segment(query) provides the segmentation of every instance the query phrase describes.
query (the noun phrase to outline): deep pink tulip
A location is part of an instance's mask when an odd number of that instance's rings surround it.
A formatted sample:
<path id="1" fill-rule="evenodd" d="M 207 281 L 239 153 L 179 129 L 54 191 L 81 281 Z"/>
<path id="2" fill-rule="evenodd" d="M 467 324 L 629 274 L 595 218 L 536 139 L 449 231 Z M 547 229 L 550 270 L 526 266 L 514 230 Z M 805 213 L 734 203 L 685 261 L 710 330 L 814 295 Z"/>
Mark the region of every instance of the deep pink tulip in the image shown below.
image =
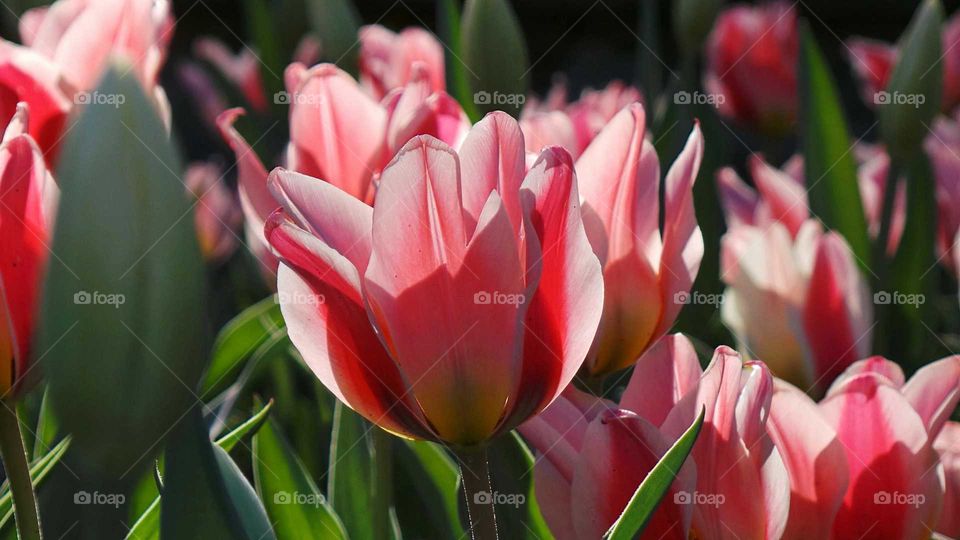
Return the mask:
<path id="1" fill-rule="evenodd" d="M 337 397 L 371 421 L 397 434 L 464 445 L 475 444 L 517 426 L 552 402 L 578 370 L 594 336 L 602 305 L 602 273 L 583 230 L 572 160 L 566 150 L 548 149 L 524 176 L 524 142 L 517 122 L 502 113 L 492 113 L 472 129 L 458 152 L 431 136 L 417 136 L 406 144 L 383 171 L 373 208 L 335 185 L 279 168 L 271 174 L 270 186 L 284 208 L 269 219 L 265 234 L 283 261 L 277 283 L 290 338 L 318 377 Z"/>
<path id="2" fill-rule="evenodd" d="M 194 203 L 194 218 L 199 246 L 202 254 L 207 261 L 216 264 L 221 263 L 231 256 L 239 242 L 236 233 L 243 219 L 243 215 L 237 200 L 231 190 L 224 184 L 222 167 L 214 163 L 193 163 L 187 167 L 184 176 L 184 182 Z"/>
<path id="3" fill-rule="evenodd" d="M 951 510 L 960 509 L 960 422 L 946 422 L 934 442 L 934 448 L 939 453 L 941 462 L 944 468 L 945 478 L 945 491 L 943 501 L 943 510 L 935 531 L 948 537 L 955 538 L 960 537 L 960 513 Z"/>
<path id="4" fill-rule="evenodd" d="M 851 66 L 861 81 L 863 100 L 872 107 L 877 104 L 877 93 L 885 89 L 898 59 L 898 49 L 894 45 L 867 38 L 852 38 L 847 43 Z M 943 91 L 941 101 L 941 111 L 952 112 L 960 102 L 960 51 L 956 46 L 960 39 L 960 16 L 954 15 L 944 25 L 942 33 L 943 55 L 938 59 L 943 71 Z"/>
<path id="5" fill-rule="evenodd" d="M 423 28 L 411 27 L 395 33 L 378 24 L 362 27 L 359 34 L 360 44 L 360 61 L 361 83 L 374 98 L 379 100 L 395 89 L 404 87 L 413 77 L 417 65 L 426 72 L 431 92 L 445 91 L 445 68 L 443 47 L 433 34 Z"/>
<path id="6" fill-rule="evenodd" d="M 752 190 L 730 168 L 718 172 L 718 181 L 729 228 L 721 243 L 722 280 L 728 285 L 721 308 L 723 321 L 735 334 L 746 356 L 764 361 L 776 375 L 814 393 L 820 392 L 850 364 L 868 354 L 873 323 L 873 304 L 868 287 L 845 240 L 835 232 L 822 233 L 818 222 L 809 217 L 806 194 L 800 179 L 800 163 L 794 160 L 785 172 L 773 168 L 755 156 L 749 164 L 757 191 Z"/>
<path id="7" fill-rule="evenodd" d="M 646 138 L 645 115 L 641 104 L 633 104 L 623 109 L 591 143 L 576 163 L 583 203 L 583 221 L 593 249 L 603 265 L 605 284 L 604 312 L 596 340 L 585 368 L 593 377 L 629 367 L 658 338 L 668 331 L 684 303 L 678 296 L 688 292 L 696 276 L 703 253 L 703 241 L 694 213 L 692 187 L 698 173 L 703 153 L 703 140 L 698 126 L 694 127 L 685 147 L 666 175 L 663 213 L 664 225 L 662 235 L 659 223 L 661 211 L 659 199 L 660 167 L 654 147 Z"/>
<path id="8" fill-rule="evenodd" d="M 781 134 L 788 130 L 796 120 L 798 105 L 796 69 L 799 43 L 796 13 L 794 7 L 784 1 L 758 6 L 737 5 L 723 11 L 718 17 L 707 43 L 707 68 L 705 83 L 707 91 L 715 95 L 720 113 L 744 125 L 772 134 Z"/>
<path id="9" fill-rule="evenodd" d="M 928 538 L 937 525 L 943 502 L 943 468 L 933 444 L 960 398 L 960 356 L 952 356 L 925 366 L 906 383 L 898 365 L 878 356 L 855 363 L 835 382 L 820 405 L 821 414 L 836 431 L 846 453 L 850 482 L 833 527 L 835 538 L 900 539 Z"/>
<path id="10" fill-rule="evenodd" d="M 39 292 L 43 271 L 49 255 L 49 246 L 59 191 L 47 169 L 39 147 L 27 133 L 28 119 L 27 106 L 22 104 L 5 130 L 0 148 L 0 393 L 5 397 L 22 392 L 28 386 L 26 378 L 31 372 L 33 336 L 39 300 Z"/>

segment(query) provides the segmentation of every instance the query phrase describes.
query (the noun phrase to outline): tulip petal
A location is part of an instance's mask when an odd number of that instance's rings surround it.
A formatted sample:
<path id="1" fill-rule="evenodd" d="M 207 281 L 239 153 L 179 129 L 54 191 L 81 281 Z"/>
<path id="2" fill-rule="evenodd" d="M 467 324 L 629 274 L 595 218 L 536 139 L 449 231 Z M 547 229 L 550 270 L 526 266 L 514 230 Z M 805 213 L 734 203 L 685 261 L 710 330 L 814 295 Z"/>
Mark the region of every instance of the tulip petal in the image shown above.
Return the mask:
<path id="1" fill-rule="evenodd" d="M 578 540 L 572 520 L 572 513 L 575 507 L 571 495 L 570 480 L 564 477 L 556 468 L 551 461 L 540 459 L 534 464 L 534 487 L 537 500 L 541 513 L 556 540 Z"/>
<path id="2" fill-rule="evenodd" d="M 783 538 L 787 540 L 803 540 L 811 538 L 828 538 L 832 524 L 848 486 L 848 475 L 845 452 L 833 429 L 821 416 L 816 404 L 805 394 L 787 382 L 777 379 L 766 426 L 780 454 L 789 473 L 791 489 L 789 518 Z"/>
<path id="3" fill-rule="evenodd" d="M 601 538 L 620 515 L 638 487 L 670 447 L 670 441 L 654 426 L 642 418 L 626 411 L 607 411 L 591 422 L 587 432 L 588 443 L 582 450 L 571 486 L 571 499 L 577 503 L 572 509 L 573 526 L 579 538 Z M 662 501 L 651 517 L 644 532 L 652 538 L 670 538 L 679 540 L 688 538 L 693 511 L 693 505 L 683 503 L 683 495 L 695 491 L 697 471 L 693 461 L 688 459 L 677 473 L 676 478 Z"/>
<path id="4" fill-rule="evenodd" d="M 491 192 L 495 190 L 499 192 L 515 230 L 519 234 L 522 218 L 519 198 L 520 188 L 525 174 L 524 137 L 516 120 L 501 111 L 495 111 L 488 114 L 470 130 L 459 151 L 463 178 L 462 191 L 465 218 L 468 223 L 468 230 L 475 228 L 479 215 Z"/>
<path id="5" fill-rule="evenodd" d="M 846 383 L 852 380 L 858 375 L 869 373 L 881 377 L 885 383 L 899 390 L 905 383 L 905 377 L 901 368 L 895 363 L 880 356 L 873 356 L 853 363 L 849 366 L 833 383 L 826 395 L 828 397 L 842 392 Z"/>
<path id="6" fill-rule="evenodd" d="M 943 427 L 934 443 L 934 447 L 939 454 L 945 471 L 945 492 L 943 502 L 943 510 L 935 531 L 952 538 L 960 537 L 960 513 L 950 510 L 960 508 L 960 422 L 947 422 Z"/>
<path id="7" fill-rule="evenodd" d="M 955 355 L 940 360 L 927 365 L 917 371 L 903 387 L 902 391 L 905 397 L 911 404 L 923 421 L 931 438 L 936 438 L 941 429 L 955 410 L 960 399 L 960 356 Z"/>
<path id="8" fill-rule="evenodd" d="M 764 205 L 770 213 L 770 219 L 783 223 L 794 237 L 798 234 L 799 230 L 809 216 L 807 193 L 803 186 L 788 175 L 772 167 L 758 156 L 753 155 L 750 160 L 751 174 L 762 199 Z"/>
<path id="9" fill-rule="evenodd" d="M 717 181 L 720 198 L 725 214 L 728 229 L 743 225 L 755 225 L 755 216 L 759 199 L 757 193 L 745 183 L 731 167 L 724 167 L 717 172 Z"/>
<path id="10" fill-rule="evenodd" d="M 291 90 L 290 131 L 289 168 L 329 182 L 361 200 L 369 200 L 372 178 L 384 162 L 384 137 L 387 122 L 386 111 L 368 96 L 350 76 L 332 64 L 320 64 L 290 79 L 299 79 L 297 86 Z M 301 69 L 294 65 L 287 69 Z"/>
<path id="11" fill-rule="evenodd" d="M 680 333 L 663 337 L 638 360 L 633 373 L 620 401 L 620 408 L 634 412 L 656 426 L 661 425 L 675 405 L 686 394 L 697 387 L 702 371 L 695 349 L 689 339 Z"/>

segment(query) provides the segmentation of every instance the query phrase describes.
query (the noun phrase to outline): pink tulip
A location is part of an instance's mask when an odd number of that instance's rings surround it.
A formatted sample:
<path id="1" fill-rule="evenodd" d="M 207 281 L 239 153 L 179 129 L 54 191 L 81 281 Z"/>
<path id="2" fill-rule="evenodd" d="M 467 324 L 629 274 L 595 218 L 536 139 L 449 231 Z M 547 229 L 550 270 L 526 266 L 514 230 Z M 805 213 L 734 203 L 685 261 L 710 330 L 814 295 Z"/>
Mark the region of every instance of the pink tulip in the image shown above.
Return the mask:
<path id="1" fill-rule="evenodd" d="M 567 111 L 573 121 L 578 141 L 578 152 L 583 152 L 608 123 L 624 108 L 633 103 L 642 101 L 643 97 L 637 88 L 627 85 L 620 81 L 612 81 L 603 89 L 589 89 L 584 91 L 578 100 L 570 105 Z"/>
<path id="2" fill-rule="evenodd" d="M 255 111 L 264 112 L 269 106 L 264 90 L 260 67 L 261 61 L 251 49 L 245 47 L 238 53 L 233 53 L 219 40 L 212 38 L 199 38 L 194 44 L 194 52 L 197 57 L 210 63 L 229 81 L 238 88 L 246 100 Z"/>
<path id="3" fill-rule="evenodd" d="M 383 103 L 388 112 L 387 141 L 388 154 L 393 155 L 412 137 L 418 135 L 431 135 L 456 149 L 462 144 L 471 126 L 471 122 L 457 101 L 443 91 L 435 91 L 431 89 L 429 75 L 421 64 L 417 64 L 410 80 L 404 87 L 392 90 L 384 99 Z"/>
<path id="4" fill-rule="evenodd" d="M 820 391 L 846 367 L 869 352 L 873 318 L 870 292 L 847 243 L 835 232 L 822 233 L 818 222 L 809 218 L 806 193 L 799 179 L 799 163 L 793 162 L 790 174 L 773 168 L 755 156 L 749 163 L 758 192 L 749 189 L 731 168 L 718 172 L 721 196 L 727 215 L 729 230 L 723 237 L 721 247 L 722 279 L 728 286 L 723 298 L 722 319 L 736 336 L 747 357 L 763 360 L 776 375 L 807 390 Z"/>
<path id="5" fill-rule="evenodd" d="M 718 17 L 707 43 L 707 70 L 705 84 L 707 91 L 714 94 L 721 114 L 742 124 L 771 134 L 781 134 L 788 130 L 796 120 L 798 104 L 796 67 L 799 43 L 795 8 L 785 2 L 776 2 L 757 7 L 738 5 L 725 10 Z"/>
<path id="6" fill-rule="evenodd" d="M 592 377 L 627 368 L 654 342 L 669 330 L 683 304 L 676 296 L 687 293 L 695 279 L 703 253 L 703 243 L 694 212 L 692 190 L 703 154 L 703 141 L 698 125 L 694 128 L 684 149 L 666 175 L 663 212 L 664 226 L 661 235 L 659 194 L 660 172 L 658 159 L 652 144 L 645 137 L 645 116 L 641 105 L 635 104 L 622 110 L 593 141 L 576 163 L 583 203 L 583 218 L 588 237 L 604 269 L 605 293 L 603 316 L 594 346 L 586 363 L 586 369 Z"/>
<path id="7" fill-rule="evenodd" d="M 238 238 L 235 232 L 242 222 L 243 214 L 233 194 L 223 181 L 223 173 L 220 166 L 213 163 L 193 163 L 186 169 L 184 180 L 190 195 L 194 200 L 194 220 L 201 252 L 206 260 L 216 264 L 221 263 L 232 255 L 237 245 Z"/>
<path id="8" fill-rule="evenodd" d="M 95 87 L 111 56 L 123 56 L 146 89 L 153 89 L 164 60 L 173 29 L 173 20 L 168 0 L 59 0 L 48 7 L 28 11 L 20 30 L 25 44 L 60 67 L 67 82 L 78 91 L 86 91 Z"/>
<path id="9" fill-rule="evenodd" d="M 861 81 L 863 98 L 866 103 L 872 106 L 878 103 L 877 93 L 885 90 L 898 59 L 899 52 L 896 46 L 875 40 L 860 38 L 853 38 L 848 41 L 847 46 L 849 52 L 851 66 Z M 945 24 L 942 33 L 943 55 L 937 60 L 943 70 L 943 91 L 941 101 L 941 111 L 952 112 L 960 102 L 960 51 L 956 46 L 960 38 L 960 16 L 954 15 Z"/>
<path id="10" fill-rule="evenodd" d="M 597 539 L 612 525 L 637 487 L 662 454 L 693 422 L 701 410 L 705 410 L 704 424 L 689 457 L 645 532 L 644 538 L 779 538 L 787 522 L 790 485 L 788 471 L 766 427 L 773 389 L 771 373 L 759 362 L 742 363 L 738 355 L 727 347 L 719 347 L 706 371 L 702 370 L 690 340 L 680 334 L 664 337 L 640 359 L 618 408 L 570 389 L 542 415 L 527 422 L 520 430 L 540 452 L 534 473 L 537 497 L 551 530 L 561 538 Z"/>
<path id="11" fill-rule="evenodd" d="M 947 422 L 934 442 L 934 449 L 939 453 L 941 462 L 944 468 L 946 482 L 943 503 L 943 511 L 936 527 L 936 531 L 948 537 L 955 538 L 960 537 L 960 514 L 954 510 L 960 507 L 960 423 L 954 422 Z"/>
<path id="12" fill-rule="evenodd" d="M 22 104 L 6 128 L 0 148 L 0 366 L 0 392 L 5 397 L 23 392 L 29 385 L 25 378 L 30 374 L 33 357 L 32 342 L 38 308 L 41 279 L 48 257 L 55 212 L 59 191 L 47 169 L 39 147 L 27 133 L 28 119 L 27 105 Z"/>
<path id="13" fill-rule="evenodd" d="M 954 268 L 951 254 L 956 236 L 960 233 L 960 124 L 954 119 L 941 117 L 935 121 L 931 133 L 924 142 L 924 147 L 932 165 L 936 181 L 936 197 L 938 210 L 937 231 L 937 240 L 938 258 L 947 268 Z"/>
<path id="14" fill-rule="evenodd" d="M 413 78 L 416 66 L 419 65 L 426 72 L 431 92 L 441 92 L 445 90 L 444 48 L 433 34 L 424 29 L 416 27 L 407 28 L 399 33 L 395 33 L 379 25 L 370 25 L 361 28 L 359 36 L 360 42 L 360 61 L 361 83 L 375 99 L 381 99 L 392 90 L 404 87 Z"/>
<path id="15" fill-rule="evenodd" d="M 340 400 L 387 430 L 413 437 L 470 446 L 512 429 L 551 403 L 577 372 L 593 337 L 602 307 L 602 274 L 583 231 L 572 161 L 563 149 L 548 149 L 524 178 L 523 136 L 516 121 L 501 113 L 492 113 L 472 129 L 458 152 L 431 136 L 417 136 L 407 143 L 384 170 L 373 208 L 332 184 L 279 168 L 271 174 L 270 186 L 284 208 L 269 220 L 265 234 L 282 260 L 278 281 L 282 309 L 291 339 L 317 376 Z"/>
<path id="16" fill-rule="evenodd" d="M 960 398 L 960 356 L 952 356 L 933 363 L 921 369 L 905 385 L 903 374 L 895 363 L 876 357 L 855 363 L 834 383 L 820 406 L 822 415 L 836 431 L 845 451 L 850 475 L 850 483 L 833 527 L 833 535 L 837 538 L 927 539 L 937 525 L 942 506 L 944 470 L 933 444 Z"/>
<path id="17" fill-rule="evenodd" d="M 526 108 L 521 112 L 520 123 L 525 136 L 527 153 L 537 155 L 541 149 L 550 146 L 561 146 L 568 150 L 574 158 L 579 157 L 581 152 L 576 130 L 570 117 L 566 112 L 558 110 L 550 111 L 536 111 Z"/>

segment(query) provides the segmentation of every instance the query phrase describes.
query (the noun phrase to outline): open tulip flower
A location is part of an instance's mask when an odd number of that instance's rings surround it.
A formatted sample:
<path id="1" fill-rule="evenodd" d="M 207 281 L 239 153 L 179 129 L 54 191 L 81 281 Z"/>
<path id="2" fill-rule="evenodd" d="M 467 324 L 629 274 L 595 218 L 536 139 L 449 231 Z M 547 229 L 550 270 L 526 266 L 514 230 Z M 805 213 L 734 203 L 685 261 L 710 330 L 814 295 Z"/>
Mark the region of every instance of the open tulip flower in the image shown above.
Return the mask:
<path id="1" fill-rule="evenodd" d="M 797 176 L 798 163 L 790 165 L 787 172 L 774 169 L 757 156 L 750 163 L 757 192 L 746 186 L 732 169 L 720 170 L 718 177 L 729 228 L 721 243 L 722 279 L 728 285 L 722 307 L 723 321 L 735 334 L 747 357 L 765 360 L 776 375 L 805 389 L 820 391 L 850 364 L 869 353 L 873 324 L 873 304 L 867 285 L 845 240 L 835 232 L 822 232 L 820 224 L 809 217 L 805 191 Z"/>
<path id="2" fill-rule="evenodd" d="M 664 225 L 660 230 L 660 165 L 653 145 L 646 137 L 645 115 L 641 104 L 632 104 L 618 113 L 593 141 L 576 163 L 583 206 L 583 221 L 593 249 L 603 265 L 605 285 L 604 310 L 596 340 L 585 368 L 591 378 L 627 368 L 661 336 L 668 331 L 684 303 L 677 298 L 688 293 L 697 274 L 703 254 L 703 239 L 694 214 L 692 187 L 698 174 L 703 153 L 703 141 L 699 126 L 695 126 L 683 150 L 666 175 L 662 210 Z"/>
<path id="3" fill-rule="evenodd" d="M 28 134 L 28 110 L 26 104 L 20 104 L 15 115 L 7 126 L 0 144 L 0 395 L 4 399 L 24 390 L 26 376 L 31 373 L 33 358 L 33 335 L 36 315 L 38 311 L 40 285 L 43 271 L 49 256 L 48 242 L 51 234 L 59 191 L 46 167 L 42 154 L 37 144 Z"/>
<path id="4" fill-rule="evenodd" d="M 375 99 L 381 99 L 394 90 L 406 86 L 414 77 L 414 66 L 420 64 L 426 72 L 431 91 L 440 92 L 445 91 L 445 65 L 443 45 L 428 31 L 422 28 L 411 27 L 396 33 L 380 25 L 375 24 L 363 27 L 359 30 L 361 83 Z"/>
<path id="5" fill-rule="evenodd" d="M 702 370 L 691 342 L 681 334 L 664 337 L 639 362 L 618 407 L 571 389 L 541 415 L 522 426 L 521 431 L 541 453 L 535 467 L 535 482 L 538 499 L 552 531 L 560 538 L 598 539 L 613 524 L 638 486 L 667 449 L 705 408 L 703 428 L 689 457 L 645 531 L 645 538 L 780 538 L 787 524 L 791 487 L 788 470 L 796 465 L 783 459 L 768 430 L 774 385 L 769 371 L 759 362 L 743 363 L 734 350 L 718 347 L 707 370 Z"/>
<path id="6" fill-rule="evenodd" d="M 583 229 L 572 159 L 564 149 L 548 148 L 525 176 L 523 137 L 516 121 L 501 113 L 491 113 L 471 130 L 458 152 L 434 137 L 418 136 L 409 141 L 383 170 L 378 193 L 372 208 L 336 185 L 280 168 L 271 174 L 270 186 L 283 207 L 267 221 L 266 237 L 282 261 L 277 284 L 291 339 L 315 374 L 337 397 L 371 421 L 396 434 L 465 446 L 474 445 L 511 429 L 547 406 L 573 378 L 590 346 L 602 308 L 602 274 Z"/>
<path id="7" fill-rule="evenodd" d="M 706 45 L 707 65 L 705 84 L 707 91 L 714 94 L 721 114 L 762 132 L 778 135 L 784 134 L 795 122 L 799 105 L 796 68 L 799 46 L 796 9 L 786 2 L 774 2 L 760 6 L 736 5 L 724 11 L 719 15 Z"/>

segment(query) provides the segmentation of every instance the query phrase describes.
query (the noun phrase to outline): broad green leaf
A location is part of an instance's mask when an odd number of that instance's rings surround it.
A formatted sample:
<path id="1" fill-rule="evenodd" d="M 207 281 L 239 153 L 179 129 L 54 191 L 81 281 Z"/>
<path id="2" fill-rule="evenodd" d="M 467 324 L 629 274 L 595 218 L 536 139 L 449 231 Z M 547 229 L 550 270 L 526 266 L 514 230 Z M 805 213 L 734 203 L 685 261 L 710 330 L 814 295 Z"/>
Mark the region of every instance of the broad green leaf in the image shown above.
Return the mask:
<path id="1" fill-rule="evenodd" d="M 309 13 L 312 24 L 313 32 L 323 45 L 323 53 L 326 60 L 337 65 L 353 75 L 357 74 L 359 51 L 358 31 L 360 26 L 359 17 L 351 0 L 307 0 Z"/>
<path id="2" fill-rule="evenodd" d="M 387 531 L 387 516 L 377 515 L 369 510 L 374 506 L 373 494 L 375 457 L 368 440 L 368 431 L 372 428 L 362 417 L 338 401 L 334 414 L 333 435 L 331 442 L 327 492 L 330 504 L 335 512 L 339 515 L 350 538 L 354 540 L 378 540 L 376 531 Z"/>
<path id="3" fill-rule="evenodd" d="M 604 536 L 609 540 L 629 540 L 640 536 L 658 506 L 686 460 L 701 430 L 706 409 L 702 409 L 695 421 L 671 447 L 657 464 L 647 475 L 633 495 L 621 515 Z"/>
<path id="4" fill-rule="evenodd" d="M 42 456 L 31 463 L 30 470 L 31 479 L 35 489 L 39 487 L 66 452 L 70 444 L 70 437 L 66 437 Z M 14 526 L 13 513 L 13 501 L 8 482 L 4 481 L 0 489 L 0 530 Z"/>
<path id="5" fill-rule="evenodd" d="M 216 441 L 219 447 L 228 452 L 241 440 L 256 433 L 263 425 L 273 405 L 272 399 L 250 418 Z M 158 539 L 160 532 L 160 497 L 156 497 L 136 521 L 127 536 L 128 540 L 149 539 Z"/>
<path id="6" fill-rule="evenodd" d="M 943 66 L 941 31 L 944 16 L 942 7 L 937 0 L 925 0 L 919 7 L 899 44 L 899 57 L 886 88 L 875 96 L 875 103 L 880 124 L 880 133 L 895 161 L 900 161 L 922 150 L 922 142 L 928 134 L 928 126 L 939 112 L 942 92 Z"/>
<path id="7" fill-rule="evenodd" d="M 160 539 L 190 539 L 229 538 L 241 540 L 270 540 L 275 538 L 265 511 L 253 489 L 227 453 L 221 448 L 210 442 L 199 407 L 190 411 L 167 448 L 165 473 L 160 516 Z"/>
<path id="8" fill-rule="evenodd" d="M 811 209 L 814 215 L 820 218 L 826 226 L 839 232 L 846 239 L 863 267 L 870 258 L 870 245 L 858 187 L 857 171 L 853 153 L 854 142 L 850 137 L 840 104 L 835 82 L 809 28 L 804 24 L 801 31 L 800 84 L 803 151 L 806 181 Z"/>
<path id="9" fill-rule="evenodd" d="M 147 98 L 128 64 L 115 64 L 105 75 L 94 95 L 99 96 L 84 108 L 65 141 L 57 173 L 61 194 L 52 250 L 57 254 L 49 265 L 42 308 L 42 321 L 38 350 L 45 351 L 42 362 L 54 410 L 64 432 L 74 434 L 71 453 L 86 464 L 93 480 L 130 482 L 149 465 L 173 425 L 196 400 L 195 389 L 206 362 L 207 349 L 204 318 L 205 275 L 178 158 L 152 100 Z"/>
<path id="10" fill-rule="evenodd" d="M 479 115 L 495 110 L 502 110 L 518 118 L 526 95 L 529 82 L 529 59 L 521 27 L 510 3 L 506 0 L 467 0 L 462 19 L 462 57 L 473 92 L 473 102 Z"/>
<path id="11" fill-rule="evenodd" d="M 395 466 L 396 470 L 395 498 L 398 516 L 404 532 L 413 532 L 414 536 L 427 538 L 436 537 L 461 538 L 465 532 L 460 523 L 458 512 L 458 491 L 459 471 L 455 462 L 439 444 L 417 441 L 397 441 Z"/>
<path id="12" fill-rule="evenodd" d="M 255 484 L 261 499 L 264 503 L 278 539 L 310 539 L 327 540 L 348 538 L 342 524 L 298 458 L 280 432 L 279 427 L 269 418 L 254 438 L 253 445 L 253 465 Z"/>
<path id="13" fill-rule="evenodd" d="M 225 325 L 218 335 L 213 347 L 211 363 L 204 377 L 201 395 L 206 399 L 212 398 L 223 391 L 232 384 L 245 365 L 245 361 L 253 355 L 259 346 L 284 327 L 282 315 L 273 295 L 246 309 Z"/>
<path id="14" fill-rule="evenodd" d="M 492 488 L 500 497 L 495 509 L 498 529 L 502 538 L 527 538 L 531 540 L 552 537 L 540 513 L 534 491 L 533 478 L 534 456 L 520 437 L 515 432 L 498 439 L 488 446 L 488 456 Z M 462 524 L 466 531 L 469 527 L 462 485 L 457 490 L 458 496 L 457 501 Z"/>

